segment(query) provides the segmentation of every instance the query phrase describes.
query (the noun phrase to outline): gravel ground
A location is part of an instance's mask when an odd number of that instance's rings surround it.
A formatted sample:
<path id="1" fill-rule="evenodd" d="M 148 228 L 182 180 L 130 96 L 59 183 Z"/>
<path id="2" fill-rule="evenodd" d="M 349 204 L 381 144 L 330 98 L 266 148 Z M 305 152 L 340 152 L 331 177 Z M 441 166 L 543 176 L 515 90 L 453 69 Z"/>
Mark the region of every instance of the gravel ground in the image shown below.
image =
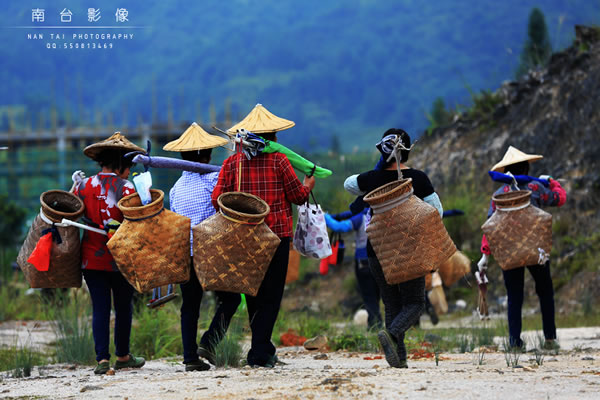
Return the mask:
<path id="1" fill-rule="evenodd" d="M 489 398 L 532 399 L 600 399 L 600 328 L 573 328 L 558 330 L 561 351 L 558 355 L 546 354 L 542 364 L 537 366 L 533 352 L 521 355 L 519 368 L 507 367 L 503 352 L 486 351 L 483 365 L 479 365 L 477 351 L 470 354 L 443 354 L 438 367 L 432 359 L 409 360 L 409 368 L 401 370 L 388 367 L 384 359 L 376 359 L 381 354 L 372 354 L 341 352 L 317 353 L 294 347 L 278 348 L 279 358 L 288 364 L 269 369 L 244 367 L 235 369 L 213 368 L 205 372 L 186 372 L 178 359 L 149 361 L 143 369 L 118 371 L 114 375 L 94 376 L 92 368 L 60 364 L 50 365 L 40 370 L 36 368 L 32 377 L 20 379 L 4 378 L 0 382 L 0 398 L 97 399 L 330 399 L 350 398 L 367 399 L 412 398 L 474 399 Z M 7 327 L 2 324 L 0 330 L 7 337 Z M 533 338 L 538 333 L 528 332 Z M 29 335 L 35 335 L 29 326 Z M 43 332 L 44 325 L 38 327 Z"/>

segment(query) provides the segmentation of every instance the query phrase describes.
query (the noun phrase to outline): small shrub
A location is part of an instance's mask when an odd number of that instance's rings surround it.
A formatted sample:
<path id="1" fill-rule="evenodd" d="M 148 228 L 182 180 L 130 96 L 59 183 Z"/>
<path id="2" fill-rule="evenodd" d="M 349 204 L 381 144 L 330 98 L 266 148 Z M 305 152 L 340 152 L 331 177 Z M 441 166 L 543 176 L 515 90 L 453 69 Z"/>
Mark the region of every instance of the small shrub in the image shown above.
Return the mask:
<path id="1" fill-rule="evenodd" d="M 516 346 L 511 346 L 508 338 L 506 336 L 503 340 L 503 351 L 507 367 L 515 368 L 519 366 L 519 360 L 524 348 L 523 349 Z M 523 346 L 525 347 L 525 343 Z"/>
<path id="2" fill-rule="evenodd" d="M 131 348 L 133 353 L 138 354 L 147 359 L 153 359 L 176 355 L 182 353 L 182 344 L 180 336 L 180 315 L 173 304 L 167 302 L 162 308 L 152 309 L 145 307 L 141 307 L 134 315 L 134 327 L 131 333 Z"/>
<path id="3" fill-rule="evenodd" d="M 90 321 L 88 302 L 83 299 L 78 290 L 73 298 L 60 294 L 62 307 L 54 307 L 48 302 L 49 313 L 54 316 L 53 327 L 57 337 L 56 350 L 56 357 L 59 362 L 64 362 L 86 364 L 93 364 L 95 358 L 94 343 Z"/>
<path id="4" fill-rule="evenodd" d="M 459 352 L 462 353 L 471 352 L 473 349 L 473 342 L 469 336 L 465 334 L 460 334 L 462 335 L 458 335 L 458 344 Z"/>
<path id="5" fill-rule="evenodd" d="M 486 352 L 486 348 L 480 346 L 478 349 L 475 360 L 477 365 L 481 365 L 480 366 L 484 364 L 485 356 Z"/>
<path id="6" fill-rule="evenodd" d="M 536 348 L 535 351 L 535 361 L 538 366 L 541 366 L 543 363 L 544 357 L 544 353 L 540 350 Z"/>
<path id="7" fill-rule="evenodd" d="M 472 333 L 473 331 L 473 343 L 480 347 L 483 346 L 489 346 L 494 344 L 495 329 L 490 327 L 484 327 L 482 328 L 473 328 Z"/>
<path id="8" fill-rule="evenodd" d="M 20 282 L 13 282 L 0 285 L 0 298 L 5 299 L 0 310 L 0 321 L 17 320 L 47 320 L 52 318 L 50 313 L 47 312 L 44 304 L 38 292 L 30 295 L 25 295 L 26 287 Z"/>
<path id="9" fill-rule="evenodd" d="M 45 364 L 46 357 L 41 353 L 34 350 L 30 347 L 25 345 L 21 346 L 5 347 L 0 349 L 0 371 L 10 371 L 8 375 L 17 378 L 27 377 L 30 376 L 32 371 L 35 366 L 41 366 Z"/>
<path id="10" fill-rule="evenodd" d="M 243 324 L 240 319 L 234 318 L 230 324 L 228 331 L 219 343 L 214 346 L 213 353 L 216 368 L 217 367 L 231 367 L 236 368 L 240 366 L 243 353 L 243 348 L 242 344 L 243 338 Z"/>
<path id="11" fill-rule="evenodd" d="M 15 364 L 13 372 L 11 377 L 18 378 L 27 377 L 31 376 L 31 373 L 34 366 L 42 364 L 42 359 L 39 353 L 35 352 L 30 348 L 26 346 L 16 348 L 15 357 Z"/>
<path id="12" fill-rule="evenodd" d="M 479 94 L 471 94 L 472 99 L 473 103 L 472 107 L 468 110 L 468 114 L 470 118 L 474 119 L 483 120 L 490 120 L 495 110 L 498 105 L 502 104 L 503 100 L 501 95 L 495 93 L 488 90 L 481 90 Z"/>
<path id="13" fill-rule="evenodd" d="M 363 326 L 363 328 L 351 326 L 342 333 L 332 337 L 329 342 L 332 350 L 341 350 L 361 352 L 377 352 L 379 348 L 379 344 L 376 333 L 366 330 Z"/>
<path id="14" fill-rule="evenodd" d="M 327 319 L 319 318 L 305 314 L 301 314 L 297 319 L 297 327 L 291 327 L 296 328 L 299 335 L 309 338 L 316 336 L 320 334 L 327 334 L 330 330 L 330 324 Z"/>

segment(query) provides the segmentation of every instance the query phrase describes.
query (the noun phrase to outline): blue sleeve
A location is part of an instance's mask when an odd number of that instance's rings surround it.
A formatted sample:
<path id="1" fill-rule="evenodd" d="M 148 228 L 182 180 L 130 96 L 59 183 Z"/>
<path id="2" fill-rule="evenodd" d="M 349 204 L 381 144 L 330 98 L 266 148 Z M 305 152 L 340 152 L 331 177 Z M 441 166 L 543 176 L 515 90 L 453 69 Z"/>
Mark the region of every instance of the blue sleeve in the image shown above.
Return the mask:
<path id="1" fill-rule="evenodd" d="M 349 220 L 351 221 L 353 229 L 356 230 L 357 230 L 362 226 L 364 215 L 364 213 L 358 213 L 360 214 L 353 215 Z"/>
<path id="2" fill-rule="evenodd" d="M 434 207 L 439 213 L 441 218 L 442 216 L 443 218 L 443 208 L 440 200 L 438 195 L 434 191 L 431 195 L 424 197 L 423 201 L 424 201 Z"/>
<path id="3" fill-rule="evenodd" d="M 337 214 L 332 214 L 331 216 L 335 219 L 339 221 L 351 218 L 353 216 L 352 212 L 348 210 Z"/>
<path id="4" fill-rule="evenodd" d="M 325 215 L 325 219 L 327 227 L 338 233 L 342 232 L 347 232 L 352 231 L 353 227 L 351 220 L 338 221 L 336 220 L 330 215 L 326 213 Z"/>
<path id="5" fill-rule="evenodd" d="M 170 189 L 169 196 L 169 208 L 171 211 L 176 212 L 174 209 L 173 199 L 174 199 L 175 186 L 174 186 Z"/>

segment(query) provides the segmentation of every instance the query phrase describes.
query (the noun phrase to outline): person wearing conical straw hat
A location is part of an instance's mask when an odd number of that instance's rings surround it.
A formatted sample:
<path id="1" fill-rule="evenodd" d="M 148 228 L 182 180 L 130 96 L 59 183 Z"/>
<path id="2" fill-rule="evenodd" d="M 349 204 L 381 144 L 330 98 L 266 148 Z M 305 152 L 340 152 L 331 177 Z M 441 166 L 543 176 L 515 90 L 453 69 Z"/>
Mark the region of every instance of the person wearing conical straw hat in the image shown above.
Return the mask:
<path id="1" fill-rule="evenodd" d="M 214 364 L 213 350 L 223 337 L 238 306 L 241 298 L 239 294 L 226 292 L 216 292 L 218 306 L 210 326 L 201 339 L 199 347 L 197 343 L 197 335 L 200 306 L 203 295 L 203 290 L 192 265 L 189 281 L 180 285 L 182 294 L 181 317 L 181 330 L 185 371 L 198 371 L 207 370 L 211 367 L 199 359 L 199 355 Z M 181 176 L 170 191 L 170 210 L 191 219 L 191 228 L 216 213 L 211 201 L 211 195 L 217 182 L 218 172 L 203 173 L 183 171 Z M 212 149 L 227 144 L 228 140 L 208 133 L 194 122 L 179 138 L 166 144 L 163 149 L 167 151 L 180 152 L 183 160 L 208 164 L 211 159 Z M 190 236 L 193 244 L 193 230 Z M 193 246 L 191 246 L 191 252 L 193 257 Z"/>
<path id="2" fill-rule="evenodd" d="M 517 190 L 525 188 L 531 192 L 531 204 L 538 208 L 550 206 L 561 207 L 566 201 L 566 193 L 559 182 L 546 174 L 539 177 L 548 181 L 548 186 L 527 176 L 530 168 L 530 164 L 543 158 L 542 155 L 527 154 L 510 145 L 502 160 L 493 166 L 491 171 L 508 174 L 513 183 L 504 183 L 493 195 L 499 194 Z M 552 349 L 556 346 L 556 337 L 554 295 L 550 269 L 550 260 L 541 265 L 526 266 L 535 280 L 536 293 L 540 302 L 545 342 L 544 347 Z M 509 270 L 503 270 L 504 283 L 507 291 L 508 303 L 509 342 L 512 347 L 522 348 L 524 344 L 520 336 L 522 327 L 521 314 L 523 301 L 524 277 L 525 268 L 516 268 Z M 481 249 L 482 257 L 478 264 L 478 276 L 484 276 L 488 265 L 488 258 L 491 253 L 487 238 L 483 234 Z M 495 212 L 496 208 L 492 199 L 488 212 L 488 219 Z"/>
<path id="3" fill-rule="evenodd" d="M 105 374 L 110 368 L 109 338 L 110 332 L 111 293 L 114 301 L 115 317 L 114 340 L 117 359 L 114 369 L 143 367 L 145 359 L 133 356 L 129 351 L 129 344 L 132 320 L 134 288 L 129 284 L 118 269 L 115 262 L 106 245 L 108 236 L 85 230 L 81 247 L 83 275 L 89 290 L 92 301 L 93 311 L 92 327 L 98 366 L 94 369 L 95 374 Z M 102 169 L 99 173 L 88 178 L 82 177 L 81 170 L 72 175 L 76 183 L 73 192 L 83 200 L 85 207 L 85 216 L 91 225 L 105 227 L 115 221 L 119 223 L 123 221 L 123 216 L 117 205 L 119 199 L 135 192 L 135 188 L 127 179 L 133 164 L 130 159 L 123 156 L 128 152 L 145 150 L 131 142 L 118 132 L 106 139 L 88 146 L 84 150 L 84 154 L 98 163 Z"/>
<path id="4" fill-rule="evenodd" d="M 256 297 L 246 296 L 252 337 L 251 347 L 247 357 L 248 365 L 262 367 L 274 367 L 277 359 L 271 337 L 282 299 L 288 263 L 290 239 L 292 235 L 292 212 L 291 203 L 302 204 L 306 202 L 315 183 L 314 177 L 305 177 L 303 183 L 298 179 L 287 157 L 281 153 L 260 153 L 249 159 L 241 151 L 226 159 L 220 172 L 218 182 L 212 195 L 213 205 L 218 208 L 217 198 L 223 193 L 237 190 L 258 196 L 270 206 L 270 212 L 265 219 L 265 223 L 281 240 L 269 266 Z M 277 141 L 277 132 L 294 127 L 294 122 L 276 116 L 258 103 L 253 110 L 239 123 L 228 131 L 235 132 L 239 129 L 244 129 L 272 141 Z"/>

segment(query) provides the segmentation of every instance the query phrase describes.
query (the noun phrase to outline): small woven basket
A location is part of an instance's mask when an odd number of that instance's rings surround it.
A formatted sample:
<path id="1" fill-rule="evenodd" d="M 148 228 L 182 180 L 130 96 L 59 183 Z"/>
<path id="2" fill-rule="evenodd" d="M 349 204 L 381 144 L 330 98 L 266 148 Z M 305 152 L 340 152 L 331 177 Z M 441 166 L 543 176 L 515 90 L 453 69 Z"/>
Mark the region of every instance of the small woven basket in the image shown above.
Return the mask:
<path id="1" fill-rule="evenodd" d="M 366 230 L 370 242 L 382 267 L 383 272 L 388 284 L 397 284 L 421 277 L 435 270 L 455 252 L 456 248 L 449 236 L 436 209 L 421 200 L 412 194 L 412 179 L 408 178 L 389 183 L 378 188 L 367 194 L 364 199 L 371 207 L 374 214 Z"/>
<path id="2" fill-rule="evenodd" d="M 156 189 L 151 189 L 152 202 L 147 205 L 142 205 L 139 195 L 135 193 L 121 199 L 117 205 L 123 214 L 124 220 L 107 245 L 120 271 L 130 284 L 140 293 L 147 292 L 156 287 L 188 281 L 190 276 L 190 233 L 191 223 L 190 219 L 165 209 L 163 203 L 164 193 Z"/>
<path id="3" fill-rule="evenodd" d="M 451 257 L 439 266 L 438 272 L 442 280 L 443 284 L 447 287 L 451 286 L 471 271 L 471 261 L 465 254 L 458 250 L 451 256 Z"/>
<path id="4" fill-rule="evenodd" d="M 495 195 L 492 199 L 496 206 L 496 212 L 482 225 L 482 229 L 486 236 L 493 256 L 503 270 L 507 270 L 532 265 L 543 264 L 549 259 L 549 255 L 552 248 L 552 215 L 530 204 L 531 191 L 514 191 Z"/>
<path id="5" fill-rule="evenodd" d="M 63 225 L 59 222 L 64 218 L 75 221 L 83 215 L 85 207 L 81 199 L 71 193 L 60 190 L 52 190 L 43 193 L 40 197 L 41 208 L 40 213 L 35 218 L 17 257 L 17 263 L 23 272 L 27 281 L 32 288 L 80 288 L 82 281 L 81 268 L 80 236 L 78 227 Z M 37 244 L 43 231 L 52 227 L 54 224 L 61 238 L 60 245 L 53 240 L 48 271 L 39 271 L 27 261 Z"/>
<path id="6" fill-rule="evenodd" d="M 218 202 L 220 211 L 193 227 L 193 241 L 194 267 L 199 280 L 204 290 L 215 290 L 249 294 L 253 297 L 257 294 L 265 274 L 279 244 L 280 240 L 263 221 L 270 210 L 268 204 L 256 196 L 240 192 L 229 192 L 219 195 Z"/>

